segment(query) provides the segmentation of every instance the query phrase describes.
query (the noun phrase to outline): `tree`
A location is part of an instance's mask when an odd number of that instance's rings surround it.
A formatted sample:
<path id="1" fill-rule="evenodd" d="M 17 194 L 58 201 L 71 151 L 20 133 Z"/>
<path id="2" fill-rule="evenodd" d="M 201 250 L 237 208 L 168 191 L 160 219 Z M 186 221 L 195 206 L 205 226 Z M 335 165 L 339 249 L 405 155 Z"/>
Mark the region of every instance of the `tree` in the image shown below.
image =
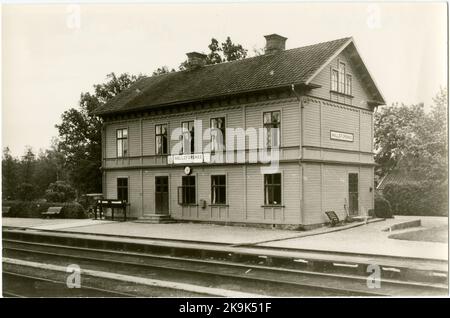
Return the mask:
<path id="1" fill-rule="evenodd" d="M 442 88 L 434 100 L 434 104 L 429 113 L 425 112 L 423 105 L 402 106 L 394 105 L 382 109 L 375 117 L 375 144 L 377 152 L 375 158 L 378 165 L 377 174 L 382 177 L 391 171 L 409 176 L 411 180 L 402 185 L 386 188 L 384 192 L 388 197 L 396 213 L 410 213 L 414 210 L 416 214 L 421 213 L 443 215 L 448 209 L 448 200 L 447 196 L 448 186 L 447 113 L 447 90 Z"/>
<path id="2" fill-rule="evenodd" d="M 413 144 L 418 142 L 420 137 L 417 133 L 420 127 L 425 124 L 425 113 L 423 104 L 409 106 L 394 104 L 389 107 L 384 107 L 375 114 L 375 152 L 376 150 L 375 160 L 378 165 L 376 172 L 378 176 L 383 177 L 389 171 L 395 167 L 401 158 L 407 154 Z"/>
<path id="3" fill-rule="evenodd" d="M 21 168 L 20 166 L 21 175 L 19 176 L 23 184 L 24 183 L 31 184 L 33 180 L 33 173 L 34 175 L 36 161 L 35 160 L 36 157 L 31 147 L 30 146 L 26 146 L 25 153 L 22 157 L 22 159 L 20 163 Z"/>
<path id="4" fill-rule="evenodd" d="M 36 186 L 30 183 L 24 182 L 20 184 L 19 185 L 17 191 L 17 196 L 19 200 L 26 201 L 31 201 L 35 199 L 36 199 Z"/>
<path id="5" fill-rule="evenodd" d="M 211 65 L 211 64 L 215 64 L 223 62 L 223 59 L 220 53 L 222 50 L 219 45 L 218 41 L 214 38 L 213 39 L 212 37 L 211 42 L 208 46 L 209 50 L 210 48 L 210 52 L 207 56 L 206 64 Z"/>
<path id="6" fill-rule="evenodd" d="M 252 50 L 253 51 L 253 55 L 255 56 L 259 56 L 264 55 L 265 51 L 264 48 L 257 48 L 255 45 Z"/>
<path id="7" fill-rule="evenodd" d="M 226 41 L 219 45 L 218 39 L 212 38 L 211 42 L 208 46 L 209 52 L 206 58 L 206 65 L 218 64 L 226 61 L 227 62 L 244 59 L 247 57 L 248 50 L 244 49 L 242 45 L 233 43 L 230 37 L 227 37 Z M 189 65 L 188 61 L 184 61 L 179 65 L 179 70 L 184 70 L 188 69 Z"/>
<path id="8" fill-rule="evenodd" d="M 169 73 L 174 72 L 176 71 L 172 68 L 170 71 L 169 68 L 167 66 L 163 66 L 161 67 L 160 67 L 154 71 L 153 70 L 152 76 L 155 76 Z"/>
<path id="9" fill-rule="evenodd" d="M 230 37 L 227 37 L 226 41 L 222 44 L 222 50 L 225 58 L 227 62 L 238 60 L 245 59 L 248 51 L 242 47 L 243 46 L 239 44 L 235 44 L 231 41 Z"/>
<path id="10" fill-rule="evenodd" d="M 445 173 L 447 162 L 446 99 L 442 98 L 442 94 L 446 95 L 446 91 L 440 91 L 441 99 L 434 99 L 435 103 L 430 113 L 426 113 L 422 104 L 409 106 L 403 105 L 394 105 L 384 108 L 375 115 L 375 143 L 376 153 L 375 160 L 379 166 L 377 170 L 377 174 L 382 177 L 392 169 L 404 169 L 413 173 L 423 179 L 435 180 L 440 180 Z"/>
<path id="11" fill-rule="evenodd" d="M 143 77 L 143 75 L 130 75 L 126 73 L 117 76 L 113 73 L 107 74 L 107 83 L 94 85 L 94 93 L 82 93 L 80 98 L 79 107 L 69 109 L 62 114 L 62 124 L 56 125 L 59 135 L 59 140 L 58 149 L 64 155 L 65 159 L 64 165 L 68 172 L 68 176 L 71 183 L 80 194 L 92 192 L 101 192 L 101 138 L 102 120 L 94 114 L 94 110 L 106 103 L 125 89 L 129 87 L 135 82 Z"/>
<path id="12" fill-rule="evenodd" d="M 57 180 L 58 176 L 58 164 L 56 161 L 57 159 L 52 156 L 51 150 L 41 150 L 38 154 L 35 164 L 35 170 L 32 177 L 31 182 L 35 187 L 37 197 L 44 197 L 45 191 L 49 185 Z"/>
<path id="13" fill-rule="evenodd" d="M 6 146 L 3 151 L 2 166 L 2 195 L 3 199 L 15 199 L 17 191 L 18 183 L 18 162 L 10 153 L 10 149 Z"/>
<path id="14" fill-rule="evenodd" d="M 55 170 L 56 176 L 56 181 L 66 181 L 69 179 L 66 170 L 64 169 L 65 161 L 65 157 L 63 152 L 61 151 L 60 146 L 60 142 L 58 138 L 57 137 L 53 137 L 51 142 L 51 146 L 50 149 L 46 150 L 46 156 L 53 166 Z"/>

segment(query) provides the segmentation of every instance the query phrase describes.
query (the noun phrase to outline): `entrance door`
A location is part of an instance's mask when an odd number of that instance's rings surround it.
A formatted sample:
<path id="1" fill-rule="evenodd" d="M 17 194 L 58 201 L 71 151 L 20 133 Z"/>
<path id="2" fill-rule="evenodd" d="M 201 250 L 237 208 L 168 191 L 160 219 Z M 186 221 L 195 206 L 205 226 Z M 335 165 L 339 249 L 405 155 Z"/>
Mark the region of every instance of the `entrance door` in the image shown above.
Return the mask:
<path id="1" fill-rule="evenodd" d="M 156 214 L 168 214 L 169 210 L 168 195 L 168 177 L 166 176 L 158 176 L 156 177 L 155 178 L 155 204 Z"/>
<path id="2" fill-rule="evenodd" d="M 349 214 L 352 215 L 357 215 L 358 213 L 358 174 L 356 173 L 349 173 L 348 177 L 349 205 Z"/>

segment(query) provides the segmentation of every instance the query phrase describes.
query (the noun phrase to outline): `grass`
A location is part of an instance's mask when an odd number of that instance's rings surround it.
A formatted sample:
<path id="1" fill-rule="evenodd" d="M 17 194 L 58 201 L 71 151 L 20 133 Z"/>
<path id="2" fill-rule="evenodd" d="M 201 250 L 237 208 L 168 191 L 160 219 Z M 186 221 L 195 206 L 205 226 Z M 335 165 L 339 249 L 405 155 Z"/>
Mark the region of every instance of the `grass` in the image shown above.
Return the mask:
<path id="1" fill-rule="evenodd" d="M 390 238 L 403 240 L 416 241 L 437 242 L 444 243 L 448 243 L 448 228 L 445 224 L 445 226 L 441 226 L 424 229 L 398 234 L 394 234 L 390 236 Z"/>

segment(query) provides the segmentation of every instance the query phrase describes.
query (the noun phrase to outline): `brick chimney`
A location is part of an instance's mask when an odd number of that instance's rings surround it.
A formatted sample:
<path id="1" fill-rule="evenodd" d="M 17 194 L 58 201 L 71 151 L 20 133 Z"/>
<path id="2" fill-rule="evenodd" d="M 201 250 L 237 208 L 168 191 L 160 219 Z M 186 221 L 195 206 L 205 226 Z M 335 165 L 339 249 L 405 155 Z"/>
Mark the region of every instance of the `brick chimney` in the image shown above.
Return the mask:
<path id="1" fill-rule="evenodd" d="M 206 62 L 207 55 L 201 53 L 195 52 L 189 52 L 191 53 L 187 53 L 189 68 L 192 69 L 196 69 L 205 66 Z"/>
<path id="2" fill-rule="evenodd" d="M 265 54 L 274 54 L 285 50 L 285 45 L 287 38 L 279 35 L 277 34 L 272 34 L 264 36 L 266 40 Z"/>

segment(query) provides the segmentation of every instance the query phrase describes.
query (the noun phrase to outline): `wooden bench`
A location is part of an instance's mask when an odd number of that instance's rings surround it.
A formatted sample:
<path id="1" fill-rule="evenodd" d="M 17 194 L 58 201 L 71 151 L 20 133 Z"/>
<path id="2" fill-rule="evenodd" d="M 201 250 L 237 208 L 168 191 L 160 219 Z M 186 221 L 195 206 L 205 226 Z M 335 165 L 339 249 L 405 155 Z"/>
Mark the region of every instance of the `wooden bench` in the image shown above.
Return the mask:
<path id="1" fill-rule="evenodd" d="M 336 213 L 334 212 L 336 211 L 326 211 L 325 213 L 330 220 L 331 224 L 331 226 L 334 226 L 340 223 L 340 221 Z"/>
<path id="2" fill-rule="evenodd" d="M 2 216 L 7 216 L 9 214 L 10 208 L 9 206 L 2 206 Z"/>
<path id="3" fill-rule="evenodd" d="M 61 214 L 62 208 L 63 207 L 49 207 L 47 211 L 42 213 L 43 218 L 44 217 L 48 217 L 49 218 L 55 216 L 59 216 Z"/>

